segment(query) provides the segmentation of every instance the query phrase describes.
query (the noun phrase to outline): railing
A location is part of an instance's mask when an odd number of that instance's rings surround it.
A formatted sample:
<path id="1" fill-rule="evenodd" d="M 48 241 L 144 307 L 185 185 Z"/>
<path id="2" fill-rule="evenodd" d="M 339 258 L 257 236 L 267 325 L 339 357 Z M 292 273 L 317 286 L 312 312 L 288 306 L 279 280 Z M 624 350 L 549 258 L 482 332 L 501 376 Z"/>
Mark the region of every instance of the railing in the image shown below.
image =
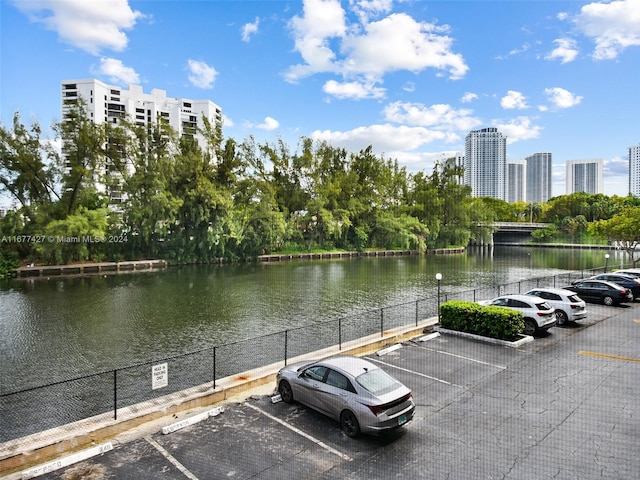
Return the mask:
<path id="1" fill-rule="evenodd" d="M 286 362 L 292 358 L 337 345 L 341 351 L 344 343 L 374 334 L 384 335 L 385 330 L 417 324 L 420 320 L 437 316 L 437 305 L 451 299 L 474 301 L 491 298 L 506 293 L 522 293 L 539 286 L 564 286 L 579 278 L 602 272 L 600 268 L 581 272 L 572 271 L 548 277 L 539 277 L 503 285 L 469 290 L 449 289 L 436 296 L 356 314 L 350 316 L 222 345 L 212 346 L 196 351 L 130 366 L 74 378 L 13 392 L 0 394 L 0 443 L 18 438 L 101 414 L 112 412 L 115 420 L 119 409 L 189 388 L 200 386 L 215 388 L 219 379 L 278 362 Z M 154 389 L 154 382 L 162 386 Z"/>

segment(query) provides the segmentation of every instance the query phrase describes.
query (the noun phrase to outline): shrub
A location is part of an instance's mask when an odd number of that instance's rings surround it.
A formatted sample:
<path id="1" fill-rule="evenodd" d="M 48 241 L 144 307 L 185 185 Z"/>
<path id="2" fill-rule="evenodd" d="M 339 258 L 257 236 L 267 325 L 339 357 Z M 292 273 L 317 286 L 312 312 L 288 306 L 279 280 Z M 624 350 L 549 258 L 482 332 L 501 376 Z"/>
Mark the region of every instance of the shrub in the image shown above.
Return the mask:
<path id="1" fill-rule="evenodd" d="M 441 305 L 440 316 L 440 325 L 445 328 L 505 340 L 512 340 L 524 330 L 524 316 L 521 312 L 503 307 L 485 306 L 472 302 L 460 301 L 449 301 Z"/>

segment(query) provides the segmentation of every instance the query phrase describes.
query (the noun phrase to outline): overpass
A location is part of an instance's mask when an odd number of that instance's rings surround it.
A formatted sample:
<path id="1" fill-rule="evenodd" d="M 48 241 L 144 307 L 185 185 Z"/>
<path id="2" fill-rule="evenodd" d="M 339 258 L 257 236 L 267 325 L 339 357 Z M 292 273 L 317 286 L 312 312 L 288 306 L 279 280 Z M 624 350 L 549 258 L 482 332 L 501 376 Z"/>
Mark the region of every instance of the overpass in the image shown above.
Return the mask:
<path id="1" fill-rule="evenodd" d="M 534 231 L 545 228 L 551 224 L 547 223 L 514 222 L 494 222 L 490 224 L 479 224 L 479 226 L 489 227 L 492 231 L 492 239 L 490 244 L 513 243 L 523 243 L 531 240 L 531 235 Z"/>

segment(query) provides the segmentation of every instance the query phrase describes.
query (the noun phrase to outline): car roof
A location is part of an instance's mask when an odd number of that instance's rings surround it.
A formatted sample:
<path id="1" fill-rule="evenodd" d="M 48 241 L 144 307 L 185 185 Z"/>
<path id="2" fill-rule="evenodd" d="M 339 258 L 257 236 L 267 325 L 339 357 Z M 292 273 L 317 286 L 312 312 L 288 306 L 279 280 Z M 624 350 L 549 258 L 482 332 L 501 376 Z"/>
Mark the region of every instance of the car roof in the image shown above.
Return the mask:
<path id="1" fill-rule="evenodd" d="M 569 295 L 575 295 L 575 292 L 563 288 L 545 287 L 538 287 L 530 290 L 531 291 L 541 291 L 560 294 Z"/>
<path id="2" fill-rule="evenodd" d="M 605 273 L 596 275 L 590 278 L 598 279 L 596 278 L 604 275 L 611 276 L 616 276 L 621 277 L 627 279 L 634 279 L 633 275 L 626 274 L 622 272 L 612 272 L 608 273 Z"/>
<path id="3" fill-rule="evenodd" d="M 547 301 L 538 297 L 533 295 L 525 294 L 505 294 L 495 298 L 511 298 L 523 301 L 534 301 L 538 300 Z"/>
<path id="4" fill-rule="evenodd" d="M 586 278 L 588 279 L 583 279 L 576 282 L 576 283 L 593 282 L 601 283 L 615 288 L 616 289 L 620 289 L 624 290 L 625 288 L 613 282 L 604 280 L 595 279 L 591 278 Z"/>
<path id="5" fill-rule="evenodd" d="M 367 371 L 369 371 L 380 368 L 371 362 L 356 356 L 338 356 L 336 357 L 331 357 L 318 362 L 318 364 L 335 368 L 356 377 Z"/>

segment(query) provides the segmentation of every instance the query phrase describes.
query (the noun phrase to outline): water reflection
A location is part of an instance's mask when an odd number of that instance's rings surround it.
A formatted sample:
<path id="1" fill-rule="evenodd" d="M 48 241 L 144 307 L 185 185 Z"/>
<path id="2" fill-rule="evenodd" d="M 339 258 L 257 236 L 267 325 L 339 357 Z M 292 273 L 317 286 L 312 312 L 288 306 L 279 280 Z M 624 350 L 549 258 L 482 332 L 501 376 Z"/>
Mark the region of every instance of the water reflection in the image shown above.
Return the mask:
<path id="1" fill-rule="evenodd" d="M 113 369 L 293 328 L 348 316 L 356 313 L 435 296 L 437 271 L 443 274 L 442 287 L 448 292 L 504 284 L 535 276 L 554 274 L 564 270 L 585 270 L 604 265 L 604 251 L 515 247 L 511 248 L 471 249 L 463 255 L 361 258 L 257 264 L 175 267 L 159 272 L 68 278 L 5 281 L 0 288 L 0 362 L 3 366 L 0 381 L 3 393 L 98 371 Z M 618 265 L 624 258 L 621 252 L 610 251 L 609 268 Z"/>

